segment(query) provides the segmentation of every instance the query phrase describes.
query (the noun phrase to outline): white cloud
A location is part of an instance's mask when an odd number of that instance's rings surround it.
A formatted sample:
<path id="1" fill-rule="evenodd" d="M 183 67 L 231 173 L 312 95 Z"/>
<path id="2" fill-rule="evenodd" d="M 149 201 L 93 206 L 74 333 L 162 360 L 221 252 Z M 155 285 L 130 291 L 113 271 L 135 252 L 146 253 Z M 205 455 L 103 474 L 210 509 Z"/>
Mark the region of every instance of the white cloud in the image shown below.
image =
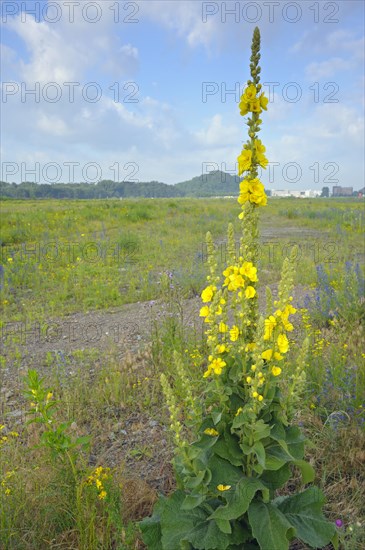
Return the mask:
<path id="1" fill-rule="evenodd" d="M 238 126 L 228 125 L 222 119 L 222 115 L 216 113 L 209 122 L 207 127 L 198 131 L 194 134 L 199 145 L 221 147 L 223 143 L 227 146 L 240 142 L 240 130 Z"/>
<path id="2" fill-rule="evenodd" d="M 350 63 L 344 59 L 337 57 L 320 62 L 313 62 L 308 65 L 305 70 L 308 78 L 315 81 L 320 80 L 324 78 L 329 78 L 335 75 L 340 71 L 349 70 L 351 67 Z"/>

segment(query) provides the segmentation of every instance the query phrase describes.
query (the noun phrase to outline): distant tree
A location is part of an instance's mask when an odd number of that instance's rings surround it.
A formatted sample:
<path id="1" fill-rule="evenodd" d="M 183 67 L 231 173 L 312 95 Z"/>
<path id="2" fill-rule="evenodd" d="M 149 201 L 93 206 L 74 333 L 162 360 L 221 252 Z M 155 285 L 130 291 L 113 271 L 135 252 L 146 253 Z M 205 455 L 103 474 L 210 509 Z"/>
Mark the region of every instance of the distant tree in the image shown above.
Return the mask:
<path id="1" fill-rule="evenodd" d="M 322 197 L 324 197 L 328 198 L 329 196 L 329 187 L 324 187 L 323 186 L 322 191 L 320 196 Z"/>

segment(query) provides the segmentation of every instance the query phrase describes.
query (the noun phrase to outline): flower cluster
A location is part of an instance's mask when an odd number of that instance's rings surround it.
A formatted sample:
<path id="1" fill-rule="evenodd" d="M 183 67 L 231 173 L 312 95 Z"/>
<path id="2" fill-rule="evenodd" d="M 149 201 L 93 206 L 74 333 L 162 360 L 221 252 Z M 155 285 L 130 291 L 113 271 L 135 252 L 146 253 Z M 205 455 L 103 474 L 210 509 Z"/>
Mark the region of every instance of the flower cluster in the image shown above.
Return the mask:
<path id="1" fill-rule="evenodd" d="M 0 436 L 0 447 L 10 440 L 10 438 L 15 438 L 19 437 L 19 436 L 18 432 L 13 431 L 9 431 L 4 435 Z M 5 425 L 0 425 L 0 432 L 1 432 L 5 429 Z"/>
<path id="2" fill-rule="evenodd" d="M 268 98 L 266 98 L 263 92 L 260 95 L 259 92 L 261 89 L 261 85 L 256 86 L 253 84 L 249 84 L 242 95 L 239 104 L 240 114 L 243 116 L 250 112 L 253 113 L 261 113 L 263 109 L 267 111 Z"/>
<path id="3" fill-rule="evenodd" d="M 15 474 L 15 470 L 5 472 L 1 477 L 2 478 L 0 484 L 1 489 L 5 496 L 9 496 L 10 495 L 12 491 L 10 487 L 9 486 L 9 481 Z"/>
<path id="4" fill-rule="evenodd" d="M 106 498 L 107 494 L 103 484 L 104 481 L 110 478 L 110 468 L 103 468 L 102 466 L 98 466 L 91 475 L 88 476 L 86 483 L 89 485 L 95 485 L 98 492 L 98 499 L 103 500 Z"/>

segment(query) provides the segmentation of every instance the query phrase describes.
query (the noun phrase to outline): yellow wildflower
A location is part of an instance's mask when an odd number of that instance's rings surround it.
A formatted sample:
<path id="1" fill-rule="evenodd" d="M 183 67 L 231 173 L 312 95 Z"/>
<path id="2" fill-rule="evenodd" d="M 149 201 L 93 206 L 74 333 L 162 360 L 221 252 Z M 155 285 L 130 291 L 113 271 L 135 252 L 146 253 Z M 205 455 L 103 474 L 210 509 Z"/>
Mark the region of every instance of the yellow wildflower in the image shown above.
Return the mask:
<path id="1" fill-rule="evenodd" d="M 265 325 L 264 340 L 267 340 L 271 338 L 273 330 L 277 324 L 277 322 L 274 316 L 270 315 L 268 319 L 265 319 L 264 324 Z"/>
<path id="2" fill-rule="evenodd" d="M 256 291 L 254 287 L 250 286 L 248 286 L 245 291 L 245 295 L 247 299 L 251 299 L 252 298 L 256 295 Z"/>
<path id="3" fill-rule="evenodd" d="M 221 484 L 217 486 L 217 489 L 222 492 L 226 491 L 230 489 L 231 489 L 231 485 L 225 485 Z"/>
<path id="4" fill-rule="evenodd" d="M 209 311 L 209 306 L 203 306 L 200 310 L 199 316 L 202 317 L 207 317 L 209 315 L 210 309 Z"/>
<path id="5" fill-rule="evenodd" d="M 220 322 L 218 328 L 219 332 L 224 333 L 226 333 L 227 332 L 229 328 L 228 325 L 223 322 Z"/>
<path id="6" fill-rule="evenodd" d="M 272 357 L 273 353 L 273 350 L 271 349 L 267 349 L 269 350 L 265 350 L 261 355 L 261 357 L 265 360 L 270 361 Z"/>
<path id="7" fill-rule="evenodd" d="M 260 102 L 260 105 L 262 109 L 267 110 L 268 98 L 265 97 L 264 93 L 262 93 L 259 98 Z"/>
<path id="8" fill-rule="evenodd" d="M 217 431 L 213 428 L 206 428 L 203 433 L 207 435 L 215 437 L 219 435 L 219 432 Z"/>
<path id="9" fill-rule="evenodd" d="M 280 367 L 274 366 L 273 366 L 271 370 L 271 371 L 273 375 L 274 376 L 278 376 L 280 375 L 282 371 Z"/>
<path id="10" fill-rule="evenodd" d="M 278 337 L 277 342 L 279 349 L 280 353 L 287 353 L 287 352 L 289 348 L 289 342 L 285 334 L 280 334 Z"/>
<path id="11" fill-rule="evenodd" d="M 202 301 L 205 302 L 203 303 L 209 302 L 212 300 L 214 293 L 216 289 L 217 288 L 212 285 L 210 285 L 204 289 L 201 294 Z"/>
<path id="12" fill-rule="evenodd" d="M 234 325 L 230 331 L 230 340 L 232 341 L 236 341 L 238 339 L 239 335 L 239 329 L 238 327 Z"/>
<path id="13" fill-rule="evenodd" d="M 251 168 L 252 156 L 252 151 L 247 149 L 243 149 L 241 153 L 237 158 L 238 164 L 238 175 L 240 176 L 243 172 L 248 170 Z"/>

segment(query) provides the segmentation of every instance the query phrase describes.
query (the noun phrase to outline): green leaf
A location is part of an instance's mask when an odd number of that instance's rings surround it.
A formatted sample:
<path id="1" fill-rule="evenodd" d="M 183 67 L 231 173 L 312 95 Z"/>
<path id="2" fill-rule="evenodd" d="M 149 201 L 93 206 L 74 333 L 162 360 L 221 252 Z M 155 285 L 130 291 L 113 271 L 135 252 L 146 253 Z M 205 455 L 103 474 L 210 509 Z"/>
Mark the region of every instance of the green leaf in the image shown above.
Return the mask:
<path id="1" fill-rule="evenodd" d="M 277 444 L 266 448 L 266 470 L 279 470 L 285 463 L 293 461 L 294 457 L 286 452 L 279 444 Z"/>
<path id="2" fill-rule="evenodd" d="M 228 491 L 224 494 L 227 504 L 218 508 L 211 514 L 210 518 L 230 520 L 236 519 L 243 515 L 247 510 L 257 491 L 261 491 L 268 499 L 269 493 L 267 488 L 263 485 L 259 479 L 243 477 L 236 485 L 233 490 Z"/>
<path id="3" fill-rule="evenodd" d="M 288 463 L 285 463 L 282 467 L 275 471 L 271 471 L 267 470 L 261 475 L 260 480 L 273 491 L 281 487 L 288 481 L 291 476 L 291 470 Z"/>
<path id="4" fill-rule="evenodd" d="M 161 539 L 161 532 L 160 515 L 159 511 L 163 506 L 164 502 L 167 498 L 162 497 L 155 505 L 154 510 L 152 517 L 148 517 L 139 522 L 138 525 L 142 533 L 142 538 L 149 550 L 163 550 Z"/>
<path id="5" fill-rule="evenodd" d="M 183 510 L 191 510 L 195 508 L 201 504 L 206 498 L 206 494 L 187 494 L 181 506 L 182 511 Z"/>
<path id="6" fill-rule="evenodd" d="M 295 534 L 295 530 L 280 510 L 271 504 L 256 500 L 250 503 L 248 510 L 248 517 L 252 530 L 253 535 L 258 542 L 261 550 L 288 550 L 289 546 L 289 542 Z"/>
<path id="7" fill-rule="evenodd" d="M 266 424 L 262 419 L 257 421 L 254 425 L 253 433 L 254 439 L 255 442 L 265 438 L 269 436 L 271 431 L 271 426 L 267 424 Z"/>
<path id="8" fill-rule="evenodd" d="M 223 533 L 230 534 L 232 533 L 232 528 L 230 523 L 228 520 L 220 519 L 215 518 L 216 523 L 218 527 Z"/>
<path id="9" fill-rule="evenodd" d="M 202 483 L 208 472 L 208 470 L 201 470 L 194 476 L 189 477 L 185 480 L 184 485 L 187 489 L 193 489 L 197 487 Z"/>
<path id="10" fill-rule="evenodd" d="M 247 532 L 239 526 L 234 526 L 232 534 L 223 533 L 214 520 L 208 520 L 208 512 L 201 507 L 196 508 L 193 510 L 181 510 L 181 506 L 185 496 L 182 491 L 177 491 L 165 501 L 163 510 L 161 512 L 162 550 L 175 550 L 184 548 L 184 543 L 190 543 L 194 549 L 201 550 L 226 550 L 230 544 L 241 544 L 247 537 Z"/>
<path id="11" fill-rule="evenodd" d="M 255 445 L 254 443 L 253 449 L 256 455 L 259 465 L 264 468 L 266 467 L 266 454 L 264 446 L 261 442 L 262 441 L 256 441 Z"/>
<path id="12" fill-rule="evenodd" d="M 232 464 L 236 466 L 242 466 L 242 452 L 239 445 L 238 440 L 235 436 L 230 434 L 229 432 L 225 431 L 223 434 L 223 438 L 220 438 L 217 442 L 214 448 L 214 453 L 222 458 L 226 459 Z"/>
<path id="13" fill-rule="evenodd" d="M 216 487 L 221 484 L 225 485 L 229 485 L 233 486 L 237 484 L 243 476 L 242 469 L 237 467 L 233 465 L 227 460 L 213 454 L 209 462 L 209 468 L 212 474 L 212 478 L 210 482 L 209 487 L 212 491 L 216 491 Z"/>
<path id="14" fill-rule="evenodd" d="M 311 487 L 296 495 L 276 499 L 273 503 L 283 513 L 288 520 L 296 529 L 296 537 L 305 543 L 315 548 L 321 548 L 330 542 L 334 536 L 336 531 L 334 524 L 328 521 L 322 514 L 322 509 L 324 501 L 324 497 L 321 491 L 316 487 Z"/>
<path id="15" fill-rule="evenodd" d="M 286 440 L 289 450 L 290 454 L 296 459 L 302 459 L 304 455 L 304 443 L 306 439 L 299 428 L 295 426 L 291 426 L 286 429 Z"/>
<path id="16" fill-rule="evenodd" d="M 217 412 L 217 411 L 211 413 L 211 417 L 213 421 L 214 425 L 217 425 L 220 421 L 222 417 L 222 411 Z"/>
<path id="17" fill-rule="evenodd" d="M 302 478 L 302 480 L 304 484 L 313 482 L 315 478 L 315 471 L 314 469 L 307 461 L 303 460 L 296 460 L 292 463 L 296 466 L 301 470 Z"/>

